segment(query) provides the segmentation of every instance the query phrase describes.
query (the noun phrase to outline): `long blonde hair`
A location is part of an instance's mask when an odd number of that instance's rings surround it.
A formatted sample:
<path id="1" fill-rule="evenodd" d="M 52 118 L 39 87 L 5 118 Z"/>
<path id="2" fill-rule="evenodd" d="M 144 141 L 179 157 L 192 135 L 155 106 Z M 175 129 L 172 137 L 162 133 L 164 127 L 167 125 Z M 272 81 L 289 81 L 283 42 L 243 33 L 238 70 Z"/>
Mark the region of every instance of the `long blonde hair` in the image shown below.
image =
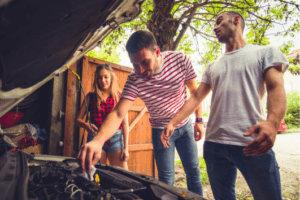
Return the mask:
<path id="1" fill-rule="evenodd" d="M 99 110 L 100 108 L 100 103 L 105 100 L 104 98 L 103 91 L 100 86 L 97 77 L 98 79 L 98 72 L 103 69 L 105 69 L 111 72 L 111 81 L 109 90 L 110 94 L 114 99 L 114 107 L 119 100 L 119 95 L 121 92 L 118 82 L 117 77 L 114 72 L 112 68 L 109 64 L 101 64 L 99 65 L 98 65 L 95 72 L 93 88 L 94 88 L 94 92 L 97 96 L 97 106 Z"/>

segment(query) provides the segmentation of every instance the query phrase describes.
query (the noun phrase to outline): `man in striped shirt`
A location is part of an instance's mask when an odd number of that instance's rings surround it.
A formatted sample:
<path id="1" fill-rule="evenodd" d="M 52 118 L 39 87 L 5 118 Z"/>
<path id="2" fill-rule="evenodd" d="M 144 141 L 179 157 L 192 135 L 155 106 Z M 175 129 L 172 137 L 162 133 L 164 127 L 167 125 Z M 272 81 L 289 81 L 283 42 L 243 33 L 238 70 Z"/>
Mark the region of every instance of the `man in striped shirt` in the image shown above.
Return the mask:
<path id="1" fill-rule="evenodd" d="M 111 137 L 128 111 L 134 100 L 138 97 L 144 101 L 150 114 L 150 123 L 152 127 L 152 139 L 155 157 L 159 175 L 159 180 L 164 182 L 170 185 L 174 185 L 174 176 L 175 178 L 174 164 L 175 146 L 180 157 L 187 175 L 187 181 L 188 189 L 193 192 L 202 196 L 202 185 L 200 177 L 199 161 L 198 156 L 196 142 L 204 136 L 202 121 L 198 119 L 193 129 L 191 121 L 187 118 L 182 121 L 176 128 L 172 136 L 169 138 L 168 143 L 163 145 L 164 135 L 161 134 L 163 129 L 184 104 L 187 98 L 186 85 L 192 94 L 197 89 L 196 80 L 196 74 L 188 57 L 182 53 L 170 51 L 161 52 L 152 33 L 145 31 L 136 31 L 129 39 L 126 46 L 127 51 L 134 68 L 134 71 L 128 76 L 127 81 L 124 87 L 121 98 L 114 110 L 110 113 L 98 132 L 94 140 L 82 147 L 78 155 L 81 161 L 82 170 L 86 167 L 90 170 L 90 165 L 97 162 L 101 154 L 101 149 L 99 146 L 103 145 L 105 141 Z M 195 112 L 197 118 L 201 118 L 201 104 Z"/>

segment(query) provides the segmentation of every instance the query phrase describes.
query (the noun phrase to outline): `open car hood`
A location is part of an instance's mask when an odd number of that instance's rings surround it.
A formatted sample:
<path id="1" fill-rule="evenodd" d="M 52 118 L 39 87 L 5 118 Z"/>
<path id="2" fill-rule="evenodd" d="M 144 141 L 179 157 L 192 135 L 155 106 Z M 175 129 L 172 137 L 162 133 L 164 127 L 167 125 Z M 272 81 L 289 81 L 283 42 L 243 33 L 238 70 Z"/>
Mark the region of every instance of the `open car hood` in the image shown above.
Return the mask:
<path id="1" fill-rule="evenodd" d="M 25 98 L 58 74 L 66 70 L 66 66 L 71 65 L 92 49 L 98 44 L 110 33 L 121 24 L 133 20 L 141 11 L 141 5 L 144 0 L 42 0 L 0 0 L 0 117 L 2 116 Z"/>

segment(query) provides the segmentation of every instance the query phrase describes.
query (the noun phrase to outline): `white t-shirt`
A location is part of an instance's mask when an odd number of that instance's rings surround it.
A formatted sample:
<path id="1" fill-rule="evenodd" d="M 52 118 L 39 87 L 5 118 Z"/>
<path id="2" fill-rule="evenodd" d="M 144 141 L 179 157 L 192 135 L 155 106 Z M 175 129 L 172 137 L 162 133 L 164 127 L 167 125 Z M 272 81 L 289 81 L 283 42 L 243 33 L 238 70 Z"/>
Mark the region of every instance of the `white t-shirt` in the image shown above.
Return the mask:
<path id="1" fill-rule="evenodd" d="M 242 48 L 225 54 L 206 66 L 204 74 L 202 78 L 202 82 L 209 84 L 212 90 L 211 110 L 206 135 L 206 141 L 232 145 L 245 146 L 255 138 L 257 134 L 248 137 L 242 136 L 247 130 L 257 123 L 265 120 L 266 105 L 266 92 L 263 74 L 268 68 L 282 64 L 284 72 L 288 66 L 288 61 L 284 56 L 277 48 L 270 46 L 261 46 L 248 44 Z"/>
<path id="2" fill-rule="evenodd" d="M 186 92 L 185 81 L 196 78 L 196 74 L 192 65 L 188 57 L 184 54 L 180 52 L 167 51 L 161 53 L 162 57 L 162 63 L 160 69 L 154 73 L 152 78 L 148 80 L 140 76 L 133 71 L 133 72 L 129 74 L 123 90 L 121 98 L 127 99 L 133 101 L 139 96 L 145 103 L 150 114 L 149 120 L 152 128 L 158 128 L 163 129 L 183 105 L 186 100 L 187 96 Z M 180 124 L 177 127 L 184 125 L 187 122 L 188 118 Z"/>

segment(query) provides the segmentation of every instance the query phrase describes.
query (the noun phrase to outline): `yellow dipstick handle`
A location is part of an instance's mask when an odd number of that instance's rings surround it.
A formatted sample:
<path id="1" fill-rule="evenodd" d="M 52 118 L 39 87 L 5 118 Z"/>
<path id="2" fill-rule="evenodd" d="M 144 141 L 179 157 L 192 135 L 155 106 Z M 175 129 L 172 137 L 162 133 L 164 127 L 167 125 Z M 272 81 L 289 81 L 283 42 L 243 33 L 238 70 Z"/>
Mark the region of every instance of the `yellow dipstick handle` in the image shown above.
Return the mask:
<path id="1" fill-rule="evenodd" d="M 95 181 L 100 187 L 100 179 L 98 174 L 95 174 Z"/>
<path id="2" fill-rule="evenodd" d="M 80 76 L 75 72 L 68 67 L 70 66 L 66 66 L 66 68 L 70 70 L 71 72 L 77 76 L 80 81 Z"/>

